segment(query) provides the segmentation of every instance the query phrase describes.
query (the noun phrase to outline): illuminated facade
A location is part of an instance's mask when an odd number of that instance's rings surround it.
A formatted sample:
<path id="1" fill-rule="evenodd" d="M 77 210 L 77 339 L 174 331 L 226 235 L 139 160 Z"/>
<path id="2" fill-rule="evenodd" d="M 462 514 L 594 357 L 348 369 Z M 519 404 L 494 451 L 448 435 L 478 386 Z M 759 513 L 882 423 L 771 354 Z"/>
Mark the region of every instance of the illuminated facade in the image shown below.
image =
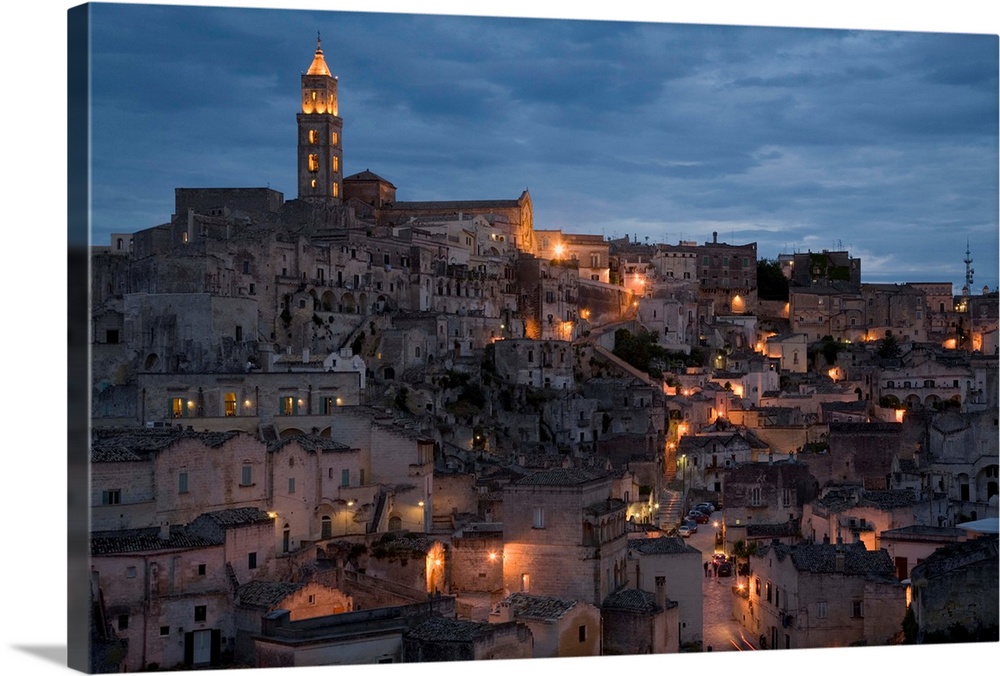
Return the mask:
<path id="1" fill-rule="evenodd" d="M 301 111 L 297 116 L 298 134 L 298 194 L 300 199 L 340 202 L 343 188 L 342 161 L 342 142 L 343 120 L 338 116 L 337 78 L 332 75 L 326 63 L 319 38 L 314 58 L 309 68 L 301 77 L 302 104 Z"/>

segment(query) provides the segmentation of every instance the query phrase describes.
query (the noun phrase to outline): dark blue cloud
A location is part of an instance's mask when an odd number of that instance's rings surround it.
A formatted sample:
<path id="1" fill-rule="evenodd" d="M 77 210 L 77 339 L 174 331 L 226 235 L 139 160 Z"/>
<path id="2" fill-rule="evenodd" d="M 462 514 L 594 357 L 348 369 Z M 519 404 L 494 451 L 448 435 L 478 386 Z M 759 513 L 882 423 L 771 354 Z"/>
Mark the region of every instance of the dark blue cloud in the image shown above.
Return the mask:
<path id="1" fill-rule="evenodd" d="M 548 20 L 127 5 L 104 5 L 94 12 L 94 221 L 96 234 L 147 227 L 170 217 L 174 186 L 267 185 L 295 197 L 295 117 L 300 75 L 309 65 L 319 30 L 328 63 L 339 78 L 346 172 L 371 169 L 398 185 L 400 199 L 478 199 L 515 196 L 527 186 L 532 192 L 538 228 L 561 227 L 587 232 L 710 239 L 712 230 L 759 239 L 761 255 L 777 255 L 774 248 L 851 241 L 874 260 L 869 270 L 887 276 L 922 269 L 952 270 L 948 279 L 961 279 L 961 262 L 945 246 L 967 236 L 981 241 L 977 269 L 997 284 L 997 36 Z M 900 233 L 919 233 L 918 244 Z"/>

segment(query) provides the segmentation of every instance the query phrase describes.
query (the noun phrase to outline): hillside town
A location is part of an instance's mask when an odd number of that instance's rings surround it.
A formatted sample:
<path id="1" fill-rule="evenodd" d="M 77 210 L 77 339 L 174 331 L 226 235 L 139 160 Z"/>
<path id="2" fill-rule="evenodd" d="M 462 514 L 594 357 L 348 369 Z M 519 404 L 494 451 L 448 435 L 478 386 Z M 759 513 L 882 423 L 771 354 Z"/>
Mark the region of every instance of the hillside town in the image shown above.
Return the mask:
<path id="1" fill-rule="evenodd" d="M 534 222 L 531 194 L 406 202 L 406 190 L 368 168 L 346 176 L 337 82 L 318 40 L 311 60 L 304 49 L 300 101 L 287 102 L 297 130 L 297 197 L 263 187 L 177 187 L 169 220 L 91 246 L 91 363 L 90 498 L 91 668 L 95 672 L 231 667 L 267 667 L 891 645 L 998 640 L 998 486 L 1000 482 L 998 290 L 975 286 L 972 243 L 963 242 L 965 285 L 926 278 L 898 284 L 865 283 L 861 259 L 833 249 L 761 257 L 754 242 L 727 242 L 718 235 L 673 243 L 568 232 Z"/>

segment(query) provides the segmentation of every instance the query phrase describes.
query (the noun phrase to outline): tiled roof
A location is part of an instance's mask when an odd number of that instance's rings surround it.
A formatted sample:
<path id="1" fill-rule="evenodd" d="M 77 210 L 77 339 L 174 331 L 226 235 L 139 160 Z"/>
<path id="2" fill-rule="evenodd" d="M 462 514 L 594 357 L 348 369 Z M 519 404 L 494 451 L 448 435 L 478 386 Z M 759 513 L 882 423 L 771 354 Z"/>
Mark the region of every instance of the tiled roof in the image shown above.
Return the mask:
<path id="1" fill-rule="evenodd" d="M 398 201 L 393 206 L 393 210 L 445 209 L 470 209 L 475 210 L 493 208 L 515 208 L 519 207 L 518 199 L 501 199 L 499 200 L 476 200 L 454 201 Z"/>
<path id="2" fill-rule="evenodd" d="M 304 583 L 252 581 L 241 586 L 237 592 L 238 604 L 270 609 L 294 592 L 304 587 Z"/>
<path id="3" fill-rule="evenodd" d="M 1000 555 L 998 548 L 998 539 L 996 535 L 974 538 L 973 540 L 952 544 L 939 548 L 923 561 L 915 566 L 911 572 L 911 578 L 914 582 L 918 580 L 932 579 L 946 575 L 959 573 L 961 569 L 992 559 L 992 564 L 995 569 Z"/>
<path id="4" fill-rule="evenodd" d="M 197 432 L 185 429 L 169 428 L 111 428 L 92 430 L 91 462 L 124 462 L 145 460 L 150 452 L 163 450 L 183 439 L 197 439 L 210 448 L 216 448 L 238 435 L 238 432 Z"/>
<path id="5" fill-rule="evenodd" d="M 846 545 L 803 543 L 794 545 L 776 543 L 758 548 L 757 557 L 767 556 L 768 551 L 773 550 L 780 561 L 790 556 L 796 569 L 805 572 L 827 574 L 837 573 L 838 546 L 844 557 L 842 575 L 859 575 L 875 579 L 896 580 L 892 561 L 885 550 L 868 551 L 862 543 Z"/>
<path id="6" fill-rule="evenodd" d="M 658 537 L 652 538 L 632 539 L 628 541 L 628 549 L 637 551 L 642 554 L 647 555 L 684 554 L 699 553 L 699 551 L 685 542 L 683 538 L 677 537 Z"/>
<path id="7" fill-rule="evenodd" d="M 602 609 L 613 609 L 633 611 L 652 615 L 663 610 L 656 602 L 655 594 L 639 589 L 624 589 L 608 595 L 602 605 Z"/>
<path id="8" fill-rule="evenodd" d="M 845 511 L 855 506 L 870 507 L 881 510 L 888 510 L 912 505 L 920 499 L 908 488 L 877 491 L 863 491 L 855 500 L 852 496 L 857 492 L 838 490 L 829 492 L 818 501 L 821 506 L 835 512 Z"/>
<path id="9" fill-rule="evenodd" d="M 494 625 L 476 622 L 438 617 L 432 617 L 406 633 L 405 638 L 424 641 L 470 641 L 491 634 L 494 630 Z"/>
<path id="10" fill-rule="evenodd" d="M 515 482 L 517 486 L 537 485 L 566 486 L 580 485 L 613 477 L 611 473 L 601 469 L 587 468 L 554 468 L 545 470 L 534 472 Z"/>
<path id="11" fill-rule="evenodd" d="M 182 527 L 175 526 L 170 529 L 169 539 L 160 539 L 158 527 L 113 531 L 96 531 L 91 534 L 90 550 L 92 556 L 148 552 L 172 549 L 186 549 L 219 545 L 221 542 L 190 533 Z"/>
<path id="12" fill-rule="evenodd" d="M 504 603 L 510 605 L 513 615 L 517 619 L 555 620 L 560 618 L 577 604 L 576 600 L 565 599 L 553 597 L 532 595 L 519 592 L 515 592 L 505 599 Z"/>
<path id="13" fill-rule="evenodd" d="M 313 434 L 304 434 L 285 437 L 268 443 L 267 450 L 270 452 L 275 452 L 280 450 L 293 441 L 298 443 L 302 448 L 308 452 L 314 453 L 321 452 L 341 452 L 354 450 L 348 446 L 334 441 L 329 438 Z"/>
<path id="14" fill-rule="evenodd" d="M 898 433 L 902 430 L 902 423 L 873 422 L 869 423 L 851 422 L 829 422 L 830 435 L 839 434 L 855 434 Z"/>
<path id="15" fill-rule="evenodd" d="M 363 171 L 343 178 L 344 181 L 379 181 L 384 182 L 395 188 L 395 186 L 388 181 L 367 169 Z"/>
<path id="16" fill-rule="evenodd" d="M 788 537 L 800 535 L 800 529 L 797 521 L 787 521 L 782 523 L 772 524 L 748 524 L 746 528 L 746 533 L 747 537 Z"/>
<path id="17" fill-rule="evenodd" d="M 240 508 L 233 508 L 215 511 L 202 514 L 197 518 L 209 520 L 224 528 L 236 527 L 261 523 L 267 523 L 271 521 L 271 517 L 265 512 L 255 507 L 244 507 Z"/>
<path id="18" fill-rule="evenodd" d="M 600 515 L 607 514 L 626 507 L 626 503 L 618 499 L 610 498 L 589 505 L 584 508 L 585 513 L 593 515 Z"/>

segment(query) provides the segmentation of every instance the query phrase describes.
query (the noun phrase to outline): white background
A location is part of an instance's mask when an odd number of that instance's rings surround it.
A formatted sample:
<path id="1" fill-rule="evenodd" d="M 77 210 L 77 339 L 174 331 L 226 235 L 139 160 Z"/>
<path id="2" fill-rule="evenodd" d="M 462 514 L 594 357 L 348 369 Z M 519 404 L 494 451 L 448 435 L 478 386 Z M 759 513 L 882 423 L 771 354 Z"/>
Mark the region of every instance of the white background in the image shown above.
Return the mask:
<path id="1" fill-rule="evenodd" d="M 3 627 L 0 663 L 4 674 L 63 673 L 66 657 L 66 406 L 66 271 L 65 98 L 66 12 L 74 3 L 38 1 L 6 4 L 0 43 L 3 68 L 0 113 L 3 117 L 3 219 L 3 339 L 0 357 L 3 454 L 6 462 L 2 476 L 3 513 L 7 524 L 2 557 Z M 604 3 L 594 8 L 549 0 L 460 2 L 426 1 L 406 3 L 380 0 L 328 2 L 296 0 L 290 4 L 298 8 L 399 11 L 704 23 L 998 33 L 997 11 L 989 2 L 961 0 L 930 4 L 859 2 L 690 2 L 681 7 L 653 11 L 638 3 Z M 718 674 L 799 667 L 817 673 L 845 673 L 912 669 L 918 673 L 949 669 L 991 674 L 1000 657 L 1000 643 L 953 647 L 906 647 L 588 659 L 395 667 L 351 667 L 351 674 L 396 674 L 463 673 L 471 668 L 497 675 L 511 669 L 538 671 L 555 669 L 593 674 L 626 669 Z M 278 6 L 278 2 L 238 2 L 217 0 L 185 3 L 236 6 Z M 284 674 L 283 670 L 258 670 L 259 674 Z"/>

